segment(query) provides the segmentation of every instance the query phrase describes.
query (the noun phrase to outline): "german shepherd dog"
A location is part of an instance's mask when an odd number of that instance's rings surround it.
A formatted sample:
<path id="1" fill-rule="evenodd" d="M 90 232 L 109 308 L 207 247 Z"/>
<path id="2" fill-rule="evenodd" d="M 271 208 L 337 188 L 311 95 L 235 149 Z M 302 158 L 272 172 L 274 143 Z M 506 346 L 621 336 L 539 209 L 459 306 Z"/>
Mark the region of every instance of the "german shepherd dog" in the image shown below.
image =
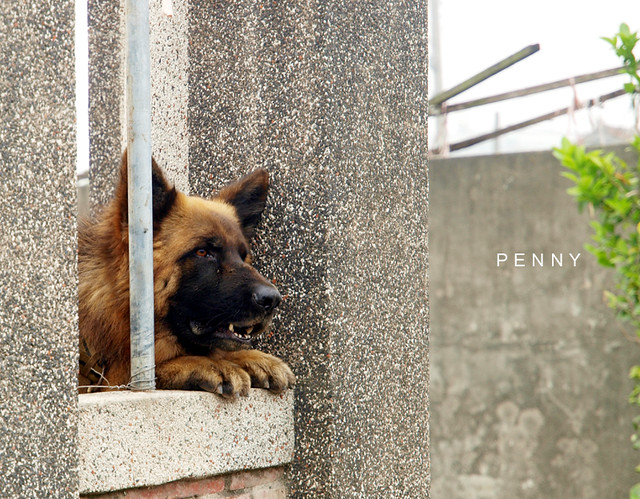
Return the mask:
<path id="1" fill-rule="evenodd" d="M 228 397 L 247 395 L 250 387 L 266 388 L 276 393 L 293 386 L 295 378 L 289 367 L 277 357 L 250 348 L 252 340 L 268 328 L 281 296 L 275 286 L 252 267 L 249 243 L 265 206 L 268 187 L 268 172 L 260 169 L 223 188 L 211 199 L 185 195 L 169 184 L 156 162 L 152 159 L 153 247 L 156 385 L 161 389 L 190 389 L 210 391 Z M 115 196 L 95 221 L 81 223 L 79 233 L 79 323 L 81 350 L 80 385 L 97 384 L 103 389 L 126 386 L 130 379 L 130 348 L 127 180 L 127 160 L 125 151 Z"/>

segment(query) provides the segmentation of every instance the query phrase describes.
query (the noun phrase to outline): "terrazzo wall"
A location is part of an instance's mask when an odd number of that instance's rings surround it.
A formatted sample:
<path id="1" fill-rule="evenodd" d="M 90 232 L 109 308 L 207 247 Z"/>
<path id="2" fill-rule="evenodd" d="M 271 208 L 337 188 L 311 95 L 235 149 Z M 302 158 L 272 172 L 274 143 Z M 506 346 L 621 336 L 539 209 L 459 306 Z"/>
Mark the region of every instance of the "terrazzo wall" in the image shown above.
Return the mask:
<path id="1" fill-rule="evenodd" d="M 91 210 L 94 214 L 111 199 L 115 184 L 120 156 L 126 144 L 126 128 L 124 80 L 124 53 L 125 45 L 124 0 L 88 0 L 89 62 L 89 81 L 90 167 L 89 173 Z M 150 40 L 152 108 L 152 140 L 154 157 L 163 167 L 171 181 L 183 192 L 189 192 L 188 177 L 188 161 L 189 139 L 187 135 L 188 65 L 187 49 L 189 41 L 187 18 L 188 4 L 182 0 L 171 2 L 173 15 L 169 17 L 163 13 L 162 0 L 150 0 Z"/>
<path id="2" fill-rule="evenodd" d="M 290 476 L 293 497 L 424 497 L 428 496 L 427 337 L 426 259 L 427 203 L 426 150 L 426 6 L 423 2 L 312 3 L 248 2 L 218 3 L 192 2 L 190 58 L 190 183 L 194 192 L 206 195 L 222 182 L 261 165 L 271 172 L 273 187 L 257 248 L 258 266 L 277 283 L 286 298 L 266 347 L 289 360 L 300 381 L 296 388 L 296 453 Z"/>
<path id="3" fill-rule="evenodd" d="M 114 158 L 118 158 L 122 152 L 125 138 L 124 91 L 124 70 L 123 59 L 125 38 L 124 33 L 124 0 L 88 0 L 89 79 L 89 118 L 90 138 L 89 151 L 91 168 L 89 169 L 90 201 L 91 211 L 94 213 L 112 197 L 117 169 L 114 164 Z"/>
<path id="4" fill-rule="evenodd" d="M 0 277 L 0 497 L 73 497 L 77 494 L 76 451 L 77 400 L 76 389 L 77 353 L 76 230 L 74 33 L 74 2 L 67 0 L 6 0 L 0 12 Z"/>
<path id="5" fill-rule="evenodd" d="M 174 15 L 151 27 L 152 44 L 167 43 L 168 51 L 157 47 L 152 52 L 152 80 L 174 79 L 176 84 L 154 89 L 153 149 L 178 186 L 186 184 L 192 194 L 209 195 L 229 180 L 260 166 L 269 169 L 272 182 L 270 199 L 253 248 L 257 268 L 276 283 L 285 298 L 263 348 L 288 360 L 298 378 L 295 394 L 296 453 L 288 475 L 292 497 L 428 497 L 429 477 L 428 438 L 427 196 L 427 2 L 375 1 L 365 3 L 317 2 L 222 2 L 173 0 Z M 108 24 L 115 32 L 93 45 L 92 66 L 99 68 L 101 51 L 109 52 L 120 36 L 116 20 Z M 92 148 L 116 142 L 116 126 L 109 122 L 92 130 Z M 117 161 L 94 170 L 96 182 L 112 183 Z M 187 39 L 173 36 L 184 32 Z"/>

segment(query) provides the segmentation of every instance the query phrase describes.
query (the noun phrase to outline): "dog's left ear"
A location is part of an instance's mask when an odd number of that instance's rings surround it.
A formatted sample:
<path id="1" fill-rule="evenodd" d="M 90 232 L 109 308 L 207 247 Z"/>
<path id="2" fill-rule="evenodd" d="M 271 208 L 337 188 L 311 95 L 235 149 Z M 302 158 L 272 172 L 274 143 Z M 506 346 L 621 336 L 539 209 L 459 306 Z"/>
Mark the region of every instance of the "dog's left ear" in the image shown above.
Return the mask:
<path id="1" fill-rule="evenodd" d="M 268 172 L 264 169 L 258 169 L 240 179 L 222 188 L 217 197 L 234 207 L 243 229 L 245 236 L 249 239 L 253 236 L 255 228 L 258 223 L 265 208 L 269 183 L 269 179 Z"/>
<path id="2" fill-rule="evenodd" d="M 177 194 L 175 187 L 170 184 L 164 175 L 161 169 L 152 157 L 152 202 L 154 226 L 157 226 L 165 217 L 174 205 Z M 116 189 L 116 193 L 114 202 L 118 208 L 121 222 L 124 227 L 128 222 L 128 189 L 127 180 L 128 176 L 127 165 L 127 151 L 126 148 L 121 159 L 120 178 Z"/>
<path id="3" fill-rule="evenodd" d="M 152 201 L 154 226 L 160 223 L 172 209 L 175 203 L 177 196 L 177 192 L 175 186 L 171 185 L 164 175 L 154 158 L 152 156 Z"/>

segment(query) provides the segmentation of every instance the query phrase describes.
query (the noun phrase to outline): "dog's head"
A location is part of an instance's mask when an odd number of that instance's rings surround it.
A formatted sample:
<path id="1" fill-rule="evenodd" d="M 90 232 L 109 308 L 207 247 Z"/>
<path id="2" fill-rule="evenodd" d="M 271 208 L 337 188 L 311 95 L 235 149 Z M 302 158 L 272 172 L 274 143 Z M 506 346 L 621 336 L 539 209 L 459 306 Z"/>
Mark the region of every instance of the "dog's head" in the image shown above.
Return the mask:
<path id="1" fill-rule="evenodd" d="M 253 339 L 268 328 L 275 309 L 281 301 L 281 295 L 272 283 L 251 266 L 250 241 L 265 206 L 269 182 L 266 170 L 260 169 L 223 188 L 211 199 L 185 195 L 169 184 L 154 160 L 152 166 L 154 234 L 154 272 L 156 324 L 176 336 L 186 349 L 195 353 L 214 348 L 235 350 L 248 347 Z M 119 187 L 118 197 L 126 197 L 126 157 L 121 177 L 125 180 Z M 122 212 L 122 219 L 126 221 L 126 213 Z M 126 210 L 126 203 L 121 209 Z"/>

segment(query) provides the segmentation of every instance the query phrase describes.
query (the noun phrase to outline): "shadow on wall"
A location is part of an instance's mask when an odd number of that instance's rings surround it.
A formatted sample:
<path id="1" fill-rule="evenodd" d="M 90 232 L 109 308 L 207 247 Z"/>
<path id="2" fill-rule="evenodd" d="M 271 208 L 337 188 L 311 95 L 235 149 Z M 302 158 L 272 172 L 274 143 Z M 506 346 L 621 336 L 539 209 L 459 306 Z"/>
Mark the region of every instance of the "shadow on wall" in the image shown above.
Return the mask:
<path id="1" fill-rule="evenodd" d="M 610 498 L 625 497 L 638 478 L 633 471 L 638 459 L 630 444 L 632 409 L 626 401 L 633 384 L 627 379 L 628 368 L 637 362 L 638 349 L 631 347 L 602 298 L 602 292 L 610 283 L 613 275 L 598 266 L 594 258 L 582 248 L 590 236 L 587 214 L 579 215 L 572 199 L 564 192 L 570 185 L 560 175 L 561 167 L 549 152 L 430 161 L 431 411 L 432 493 L 433 497 L 462 498 Z M 616 151 L 626 158 L 630 155 L 621 148 Z M 508 257 L 498 262 L 500 252 Z"/>
<path id="2" fill-rule="evenodd" d="M 90 204 L 89 201 L 89 182 L 87 174 L 80 174 L 77 179 L 78 199 L 78 217 L 84 217 L 89 215 Z"/>

